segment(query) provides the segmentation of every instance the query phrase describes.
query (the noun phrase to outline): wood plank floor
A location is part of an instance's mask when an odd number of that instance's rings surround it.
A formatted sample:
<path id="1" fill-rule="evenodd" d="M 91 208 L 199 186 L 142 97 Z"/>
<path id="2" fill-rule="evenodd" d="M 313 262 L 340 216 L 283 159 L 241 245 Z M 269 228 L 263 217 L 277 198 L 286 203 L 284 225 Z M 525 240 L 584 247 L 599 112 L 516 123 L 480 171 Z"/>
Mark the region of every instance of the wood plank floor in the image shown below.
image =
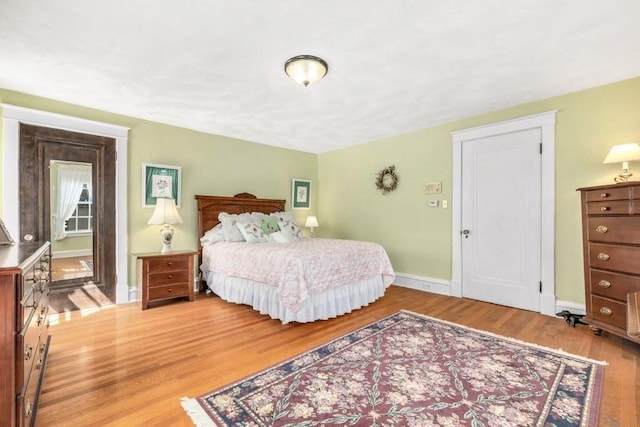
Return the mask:
<path id="1" fill-rule="evenodd" d="M 174 301 L 143 311 L 135 303 L 66 314 L 51 329 L 53 337 L 36 426 L 191 426 L 190 420 L 179 405 L 181 396 L 195 397 L 256 372 L 401 309 L 405 309 L 443 319 L 607 362 L 600 419 L 601 426 L 640 426 L 640 345 L 609 335 L 595 337 L 585 325 L 572 328 L 562 319 L 486 303 L 438 295 L 392 286 L 383 298 L 369 306 L 339 318 L 307 324 L 282 324 L 244 306 L 227 303 L 214 296 L 198 296 L 194 302 Z"/>

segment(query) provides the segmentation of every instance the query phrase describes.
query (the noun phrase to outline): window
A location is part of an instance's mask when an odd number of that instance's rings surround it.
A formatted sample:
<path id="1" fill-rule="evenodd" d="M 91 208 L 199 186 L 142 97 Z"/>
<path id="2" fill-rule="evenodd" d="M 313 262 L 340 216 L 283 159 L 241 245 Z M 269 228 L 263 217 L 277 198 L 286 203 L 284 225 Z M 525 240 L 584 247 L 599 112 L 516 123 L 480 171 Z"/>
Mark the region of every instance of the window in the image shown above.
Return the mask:
<path id="1" fill-rule="evenodd" d="M 92 231 L 92 198 L 88 184 L 83 184 L 82 191 L 77 204 L 70 218 L 65 222 L 65 231 L 69 234 L 74 234 L 90 232 Z"/>

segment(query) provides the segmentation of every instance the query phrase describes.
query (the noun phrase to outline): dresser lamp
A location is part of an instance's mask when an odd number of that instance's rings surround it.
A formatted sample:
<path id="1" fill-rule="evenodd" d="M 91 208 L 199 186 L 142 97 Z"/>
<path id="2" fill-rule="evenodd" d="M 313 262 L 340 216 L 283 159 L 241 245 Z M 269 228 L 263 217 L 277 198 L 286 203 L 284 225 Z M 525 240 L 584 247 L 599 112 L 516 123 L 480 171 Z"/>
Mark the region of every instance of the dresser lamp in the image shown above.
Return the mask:
<path id="1" fill-rule="evenodd" d="M 172 252 L 171 246 L 174 230 L 170 225 L 177 224 L 182 224 L 183 222 L 177 210 L 174 198 L 157 198 L 154 212 L 148 223 L 150 225 L 164 225 L 160 233 L 163 245 L 161 252 L 163 254 Z"/>
<path id="2" fill-rule="evenodd" d="M 310 228 L 310 232 L 313 237 L 314 228 L 319 227 L 317 219 L 315 216 L 309 216 L 306 218 L 305 227 L 306 227 Z"/>
<path id="3" fill-rule="evenodd" d="M 622 162 L 622 170 L 618 176 L 614 178 L 614 182 L 618 183 L 627 182 L 632 175 L 629 168 L 629 162 L 631 161 L 640 160 L 640 145 L 637 143 L 627 143 L 613 146 L 603 162 L 605 164 Z"/>

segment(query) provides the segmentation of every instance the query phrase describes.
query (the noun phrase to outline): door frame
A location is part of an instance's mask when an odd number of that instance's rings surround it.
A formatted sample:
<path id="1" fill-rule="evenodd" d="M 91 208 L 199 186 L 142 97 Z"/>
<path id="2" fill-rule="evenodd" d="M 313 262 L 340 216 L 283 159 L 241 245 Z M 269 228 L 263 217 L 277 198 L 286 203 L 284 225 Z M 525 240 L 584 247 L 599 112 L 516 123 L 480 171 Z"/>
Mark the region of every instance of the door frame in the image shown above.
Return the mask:
<path id="1" fill-rule="evenodd" d="M 21 241 L 19 222 L 20 214 L 19 205 L 14 201 L 19 200 L 19 159 L 20 137 L 20 123 L 109 137 L 116 139 L 116 300 L 117 304 L 129 302 L 128 268 L 127 201 L 127 148 L 129 128 L 85 119 L 5 104 L 0 104 L 2 109 L 3 127 L 3 139 L 2 172 L 3 190 L 2 194 L 3 204 L 2 218 L 10 232 L 16 241 Z"/>
<path id="2" fill-rule="evenodd" d="M 462 143 L 471 143 L 476 139 L 536 128 L 540 128 L 542 145 L 541 175 L 541 271 L 542 291 L 540 297 L 540 313 L 555 316 L 555 126 L 557 109 L 546 112 L 452 132 L 453 159 L 452 192 L 452 264 L 451 295 L 462 297 L 463 278 L 462 271 L 462 238 L 461 234 L 462 214 Z"/>

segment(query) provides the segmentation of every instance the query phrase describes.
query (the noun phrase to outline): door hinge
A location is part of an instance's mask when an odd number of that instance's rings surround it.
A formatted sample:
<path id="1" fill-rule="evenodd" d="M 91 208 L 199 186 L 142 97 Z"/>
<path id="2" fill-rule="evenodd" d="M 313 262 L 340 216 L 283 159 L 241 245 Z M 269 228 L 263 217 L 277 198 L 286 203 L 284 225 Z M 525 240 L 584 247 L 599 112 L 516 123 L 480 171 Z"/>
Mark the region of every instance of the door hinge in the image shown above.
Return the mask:
<path id="1" fill-rule="evenodd" d="M 540 280 L 539 285 L 539 292 L 542 293 L 542 283 Z"/>
<path id="2" fill-rule="evenodd" d="M 541 142 L 539 145 L 539 153 L 542 154 L 543 150 L 543 146 Z"/>

